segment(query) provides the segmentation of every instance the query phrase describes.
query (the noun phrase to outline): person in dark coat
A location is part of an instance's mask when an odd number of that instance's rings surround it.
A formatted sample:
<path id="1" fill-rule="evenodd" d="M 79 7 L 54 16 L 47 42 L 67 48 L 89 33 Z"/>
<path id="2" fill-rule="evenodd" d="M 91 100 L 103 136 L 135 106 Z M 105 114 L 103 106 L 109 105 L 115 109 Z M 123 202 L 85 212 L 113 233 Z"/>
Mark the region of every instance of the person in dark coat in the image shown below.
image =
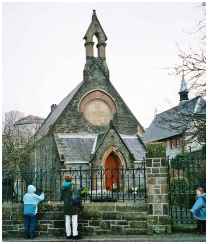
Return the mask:
<path id="1" fill-rule="evenodd" d="M 80 191 L 72 182 L 72 177 L 70 176 L 66 176 L 64 177 L 65 179 L 62 188 L 62 192 L 61 197 L 64 202 L 64 206 L 65 224 L 65 230 L 66 238 L 68 239 L 72 238 L 73 239 L 79 239 L 78 226 L 78 217 L 80 210 L 81 204 Z"/>
<path id="2" fill-rule="evenodd" d="M 204 188 L 202 187 L 198 187 L 196 190 L 196 194 L 197 196 L 196 201 L 193 206 L 191 210 L 192 213 L 194 218 L 197 220 L 197 226 L 198 232 L 202 234 L 206 234 L 206 194 L 204 192 Z"/>

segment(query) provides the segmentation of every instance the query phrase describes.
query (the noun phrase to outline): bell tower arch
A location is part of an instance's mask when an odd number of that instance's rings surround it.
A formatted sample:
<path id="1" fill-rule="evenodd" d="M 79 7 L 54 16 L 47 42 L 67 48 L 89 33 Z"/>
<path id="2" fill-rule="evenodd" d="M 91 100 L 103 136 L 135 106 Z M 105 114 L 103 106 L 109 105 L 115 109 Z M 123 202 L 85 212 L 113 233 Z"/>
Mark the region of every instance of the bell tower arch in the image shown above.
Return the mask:
<path id="1" fill-rule="evenodd" d="M 106 45 L 107 37 L 97 17 L 95 9 L 94 11 L 93 9 L 92 20 L 84 37 L 85 43 L 86 54 L 86 58 L 90 57 L 94 57 L 95 53 L 94 52 L 94 48 L 95 42 L 93 41 L 93 37 L 97 39 L 97 45 L 96 45 L 98 57 L 101 58 L 105 59 L 106 58 L 105 49 Z"/>

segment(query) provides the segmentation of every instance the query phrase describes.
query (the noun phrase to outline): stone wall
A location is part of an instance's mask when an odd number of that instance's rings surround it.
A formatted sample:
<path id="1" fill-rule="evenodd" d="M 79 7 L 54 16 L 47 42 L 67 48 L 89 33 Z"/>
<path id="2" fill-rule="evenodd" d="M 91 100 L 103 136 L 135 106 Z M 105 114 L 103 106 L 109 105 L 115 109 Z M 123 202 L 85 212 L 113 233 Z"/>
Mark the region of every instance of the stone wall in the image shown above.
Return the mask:
<path id="1" fill-rule="evenodd" d="M 61 116 L 59 117 L 54 126 L 54 132 L 59 133 L 79 133 L 83 132 L 88 133 L 103 133 L 108 129 L 108 125 L 104 126 L 94 126 L 85 119 L 82 113 L 79 112 L 79 104 L 83 96 L 90 91 L 95 90 L 102 90 L 113 98 L 117 108 L 117 113 L 115 113 L 113 120 L 114 125 L 118 129 L 119 133 L 126 134 L 136 134 L 137 132 L 138 122 L 125 103 L 110 81 L 100 78 L 100 74 L 98 74 L 97 79 L 93 80 L 87 81 L 81 86 L 76 94 L 71 101 L 67 106 Z"/>
<path id="2" fill-rule="evenodd" d="M 148 227 L 148 233 L 171 233 L 171 222 L 169 214 L 169 210 L 168 189 L 168 179 L 167 160 L 159 158 L 150 159 L 152 158 L 146 160 L 146 169 L 147 191 L 148 213 L 147 223 Z"/>
<path id="3" fill-rule="evenodd" d="M 80 215 L 80 224 L 79 226 L 81 234 L 89 235 L 108 234 L 143 234 L 147 233 L 147 224 L 146 222 L 147 218 L 146 205 L 142 202 L 134 204 L 135 203 L 91 203 L 83 203 L 84 207 Z M 38 217 L 38 234 L 44 236 L 64 236 L 64 224 L 63 203 L 42 203 L 40 205 Z M 2 224 L 3 237 L 5 240 L 7 236 L 22 236 L 24 230 L 22 208 L 22 204 L 13 204 L 9 205 L 8 203 L 2 206 L 3 219 Z"/>
<path id="4" fill-rule="evenodd" d="M 133 156 L 129 151 L 121 140 L 121 139 L 118 135 L 114 129 L 110 129 L 107 134 L 106 133 L 105 139 L 102 143 L 101 146 L 98 147 L 95 155 L 94 156 L 92 163 L 94 166 L 99 167 L 100 165 L 104 167 L 105 159 L 106 161 L 105 154 L 108 156 L 110 153 L 111 152 L 116 151 L 114 152 L 118 155 L 120 155 L 121 166 L 119 167 L 124 167 L 132 168 L 134 167 L 133 162 Z"/>
<path id="5" fill-rule="evenodd" d="M 31 154 L 30 163 L 32 169 L 47 169 L 49 170 L 53 168 L 53 169 L 57 169 L 60 167 L 59 160 L 60 162 L 57 149 L 53 135 L 46 135 L 48 136 L 44 136 L 41 140 L 35 142 L 35 146 Z"/>

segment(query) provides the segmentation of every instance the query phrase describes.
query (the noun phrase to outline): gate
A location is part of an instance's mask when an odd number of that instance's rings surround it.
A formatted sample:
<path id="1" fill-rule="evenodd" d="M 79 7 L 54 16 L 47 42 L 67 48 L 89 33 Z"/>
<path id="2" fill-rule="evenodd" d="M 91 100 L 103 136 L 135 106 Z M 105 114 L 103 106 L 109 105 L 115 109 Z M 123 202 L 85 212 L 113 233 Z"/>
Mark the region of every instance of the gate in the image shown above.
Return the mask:
<path id="1" fill-rule="evenodd" d="M 169 187 L 170 195 L 169 193 L 170 209 L 170 213 L 173 224 L 191 224 L 195 223 L 195 222 L 190 211 L 195 201 L 196 197 L 196 191 L 195 193 L 196 188 L 200 186 L 205 187 L 206 185 L 206 161 L 205 156 L 201 155 L 194 155 L 191 153 L 185 157 L 181 156 L 177 157 L 174 159 L 169 160 Z"/>

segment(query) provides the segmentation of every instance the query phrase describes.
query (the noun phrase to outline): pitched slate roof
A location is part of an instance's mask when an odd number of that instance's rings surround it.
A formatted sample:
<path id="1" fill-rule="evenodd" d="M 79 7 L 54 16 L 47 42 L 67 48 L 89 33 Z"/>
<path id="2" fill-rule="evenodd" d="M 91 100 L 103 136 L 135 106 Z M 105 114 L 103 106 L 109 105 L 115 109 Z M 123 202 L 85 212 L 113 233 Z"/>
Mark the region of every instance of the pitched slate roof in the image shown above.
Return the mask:
<path id="1" fill-rule="evenodd" d="M 104 139 L 103 134 L 95 135 L 97 134 L 64 134 L 56 133 L 55 136 L 55 140 L 57 147 L 59 155 L 64 155 L 65 162 L 66 161 L 71 163 L 75 163 L 80 162 L 85 163 L 89 162 L 92 154 L 95 153 L 96 148 L 102 143 L 102 139 Z M 121 135 L 121 137 L 128 149 L 134 156 L 135 160 L 142 160 L 145 155 L 145 149 L 143 144 L 142 144 L 137 136 Z"/>
<path id="2" fill-rule="evenodd" d="M 133 136 L 123 135 L 121 135 L 121 137 L 126 145 L 129 149 L 130 151 L 133 155 L 135 160 L 142 160 L 145 156 L 146 149 L 145 148 L 142 141 L 142 144 L 141 141 L 138 137 L 137 135 Z"/>
<path id="3" fill-rule="evenodd" d="M 83 135 L 77 134 L 61 134 L 57 133 L 56 135 L 55 133 L 55 140 L 59 154 L 60 155 L 64 155 L 64 159 L 68 162 L 72 163 L 83 162 L 89 162 L 93 147 L 94 142 L 96 138 L 96 135 L 88 134 Z"/>
<path id="4" fill-rule="evenodd" d="M 85 82 L 83 81 L 82 81 L 59 103 L 53 111 L 52 113 L 51 111 L 45 120 L 42 125 L 36 133 L 35 136 L 38 140 L 39 139 L 43 136 L 47 135 L 48 132 L 51 125 L 53 125 L 58 118 L 61 114 L 72 99 L 76 93 L 82 85 Z"/>
<path id="5" fill-rule="evenodd" d="M 172 137 L 183 133 L 186 127 L 185 122 L 184 124 L 182 120 L 186 114 L 205 114 L 206 112 L 206 103 L 205 101 L 202 97 L 198 96 L 194 98 L 193 99 L 181 102 L 179 105 L 172 108 L 168 110 L 156 115 L 154 119 L 150 125 L 146 130 L 143 138 L 145 143 L 157 141 Z"/>
<path id="6" fill-rule="evenodd" d="M 21 125 L 28 124 L 32 124 L 36 123 L 37 125 L 37 123 L 40 124 L 44 121 L 44 119 L 40 117 L 32 115 L 30 115 L 25 117 L 24 117 L 15 122 L 15 125 Z"/>

